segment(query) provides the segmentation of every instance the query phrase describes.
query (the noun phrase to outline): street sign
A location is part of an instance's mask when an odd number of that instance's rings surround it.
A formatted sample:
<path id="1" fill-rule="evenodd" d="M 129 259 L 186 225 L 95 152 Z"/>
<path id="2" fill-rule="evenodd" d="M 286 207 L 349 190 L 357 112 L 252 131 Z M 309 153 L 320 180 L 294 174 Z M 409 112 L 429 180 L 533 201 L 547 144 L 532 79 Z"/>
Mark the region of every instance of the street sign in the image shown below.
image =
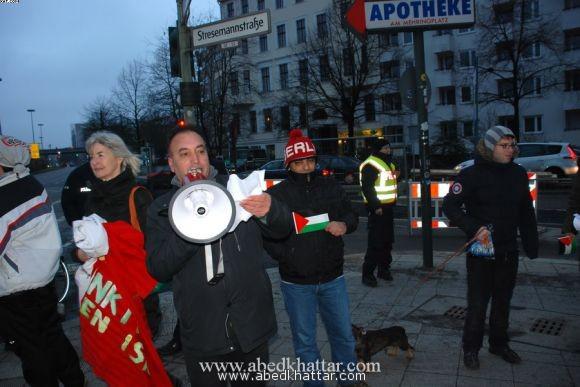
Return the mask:
<path id="1" fill-rule="evenodd" d="M 417 89 L 416 75 L 416 71 L 414 67 L 411 67 L 406 70 L 401 77 L 399 83 L 399 87 L 401 98 L 402 103 L 408 108 L 413 111 L 417 111 L 417 104 L 416 95 Z M 423 74 L 424 78 L 422 80 L 423 86 L 427 89 L 426 95 L 425 106 L 430 101 L 432 90 L 430 81 L 426 74 Z"/>
<path id="2" fill-rule="evenodd" d="M 39 159 L 40 157 L 40 148 L 38 143 L 31 143 L 30 145 L 29 143 L 29 148 L 31 156 L 31 159 Z"/>
<path id="3" fill-rule="evenodd" d="M 261 12 L 250 14 L 235 18 L 228 19 L 191 28 L 193 47 L 198 48 L 206 46 L 210 46 L 231 41 L 258 35 L 262 35 L 271 32 L 270 12 L 267 10 Z"/>
<path id="4" fill-rule="evenodd" d="M 475 24 L 475 0 L 408 0 L 374 1 L 356 0 L 346 14 L 346 21 L 355 31 L 362 35 L 367 32 L 404 31 L 418 29 L 426 30 L 465 27 Z"/>

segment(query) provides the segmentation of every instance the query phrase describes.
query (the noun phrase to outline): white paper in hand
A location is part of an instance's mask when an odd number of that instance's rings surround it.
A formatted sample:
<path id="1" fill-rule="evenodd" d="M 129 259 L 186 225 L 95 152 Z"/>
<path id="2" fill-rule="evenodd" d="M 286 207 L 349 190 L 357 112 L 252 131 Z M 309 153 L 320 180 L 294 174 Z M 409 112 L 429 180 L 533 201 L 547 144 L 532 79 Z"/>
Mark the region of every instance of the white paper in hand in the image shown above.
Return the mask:
<path id="1" fill-rule="evenodd" d="M 573 225 L 576 230 L 576 231 L 580 231 L 580 214 L 576 213 L 574 216 Z"/>
<path id="2" fill-rule="evenodd" d="M 234 223 L 228 232 L 233 232 L 242 221 L 247 221 L 252 215 L 247 211 L 241 207 L 240 202 L 241 201 L 249 196 L 261 194 L 265 189 L 264 170 L 254 171 L 243 180 L 234 174 L 230 175 L 227 185 L 227 189 L 232 196 L 235 203 L 236 211 L 236 217 Z"/>
<path id="3" fill-rule="evenodd" d="M 106 255 L 108 252 L 109 247 L 108 242 L 108 237 L 102 224 L 105 221 L 97 215 L 94 214 L 89 217 L 85 217 L 81 220 L 74 221 L 72 225 L 73 231 L 73 238 L 76 246 L 87 254 L 91 258 L 95 258 Z"/>

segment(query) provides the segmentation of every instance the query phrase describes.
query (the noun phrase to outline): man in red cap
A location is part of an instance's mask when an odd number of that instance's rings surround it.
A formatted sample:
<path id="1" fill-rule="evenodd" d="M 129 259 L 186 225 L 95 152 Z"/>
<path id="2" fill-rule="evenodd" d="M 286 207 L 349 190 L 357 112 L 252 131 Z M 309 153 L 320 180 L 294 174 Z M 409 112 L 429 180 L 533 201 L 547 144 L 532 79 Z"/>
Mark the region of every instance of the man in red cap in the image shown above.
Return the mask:
<path id="1" fill-rule="evenodd" d="M 289 170 L 287 179 L 268 190 L 271 195 L 287 205 L 292 212 L 295 229 L 287 238 L 277 241 L 267 242 L 265 246 L 270 255 L 278 261 L 281 280 L 281 288 L 292 331 L 295 354 L 303 362 L 321 372 L 327 371 L 318 368 L 321 358 L 316 342 L 317 309 L 319 310 L 330 342 L 333 362 L 342 364 L 341 373 L 353 373 L 356 362 L 354 349 L 355 343 L 352 335 L 347 291 L 343 274 L 344 254 L 342 236 L 355 230 L 358 224 L 358 216 L 353 210 L 344 190 L 333 178 L 316 175 L 316 150 L 311 140 L 298 129 L 290 131 L 290 137 L 285 149 L 285 165 Z M 321 379 L 305 385 L 324 385 Z"/>

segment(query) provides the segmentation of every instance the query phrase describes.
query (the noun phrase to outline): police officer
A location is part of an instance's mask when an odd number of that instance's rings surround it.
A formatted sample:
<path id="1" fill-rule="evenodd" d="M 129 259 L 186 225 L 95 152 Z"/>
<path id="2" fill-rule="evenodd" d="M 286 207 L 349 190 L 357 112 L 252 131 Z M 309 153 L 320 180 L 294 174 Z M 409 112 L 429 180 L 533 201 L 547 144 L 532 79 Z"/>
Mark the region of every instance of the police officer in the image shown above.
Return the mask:
<path id="1" fill-rule="evenodd" d="M 391 251 L 394 240 L 394 232 L 393 213 L 397 197 L 397 179 L 399 172 L 392 160 L 390 144 L 388 140 L 376 138 L 373 144 L 373 152 L 360 166 L 360 182 L 364 201 L 368 210 L 368 246 L 364 261 L 362 273 L 362 283 L 367 286 L 377 287 L 377 279 L 374 275 L 374 270 L 378 267 L 377 277 L 390 282 L 393 278 L 390 271 L 390 265 L 392 261 Z"/>
<path id="2" fill-rule="evenodd" d="M 489 352 L 502 357 L 508 363 L 518 363 L 522 360 L 508 345 L 508 333 L 510 303 L 515 284 L 519 260 L 517 239 L 518 229 L 521 236 L 524 251 L 529 258 L 536 258 L 538 254 L 538 237 L 535 214 L 529 190 L 527 174 L 524 168 L 512 161 L 517 155 L 517 146 L 513 132 L 505 126 L 494 126 L 488 130 L 478 144 L 474 165 L 462 170 L 455 180 L 444 200 L 443 211 L 450 220 L 465 232 L 468 239 L 476 238 L 478 242 L 487 245 L 491 242 L 494 250 L 493 257 L 477 255 L 477 251 L 468 254 L 466 259 L 468 288 L 467 293 L 467 312 L 463 334 L 464 365 L 469 369 L 479 369 L 478 353 L 482 345 L 487 307 L 491 297 L 491 310 L 489 320 Z"/>

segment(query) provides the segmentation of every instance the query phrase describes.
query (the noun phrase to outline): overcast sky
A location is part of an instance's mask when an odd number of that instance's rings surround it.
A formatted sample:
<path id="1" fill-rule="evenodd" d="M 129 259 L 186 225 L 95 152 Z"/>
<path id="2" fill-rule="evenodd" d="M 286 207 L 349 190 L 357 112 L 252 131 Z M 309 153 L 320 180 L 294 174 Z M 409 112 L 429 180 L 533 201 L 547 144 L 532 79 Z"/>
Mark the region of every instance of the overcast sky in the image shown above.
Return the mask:
<path id="1" fill-rule="evenodd" d="M 0 4 L 0 114 L 1 132 L 32 143 L 32 133 L 29 109 L 35 109 L 33 116 L 36 141 L 40 143 L 38 123 L 43 123 L 44 146 L 71 146 L 70 128 L 73 123 L 82 122 L 84 109 L 98 97 L 108 97 L 122 68 L 132 59 L 150 59 L 153 47 L 170 25 L 174 25 L 177 15 L 176 1 L 170 0 L 20 0 L 18 4 Z M 197 15 L 219 15 L 217 0 L 192 0 L 192 19 Z"/>

